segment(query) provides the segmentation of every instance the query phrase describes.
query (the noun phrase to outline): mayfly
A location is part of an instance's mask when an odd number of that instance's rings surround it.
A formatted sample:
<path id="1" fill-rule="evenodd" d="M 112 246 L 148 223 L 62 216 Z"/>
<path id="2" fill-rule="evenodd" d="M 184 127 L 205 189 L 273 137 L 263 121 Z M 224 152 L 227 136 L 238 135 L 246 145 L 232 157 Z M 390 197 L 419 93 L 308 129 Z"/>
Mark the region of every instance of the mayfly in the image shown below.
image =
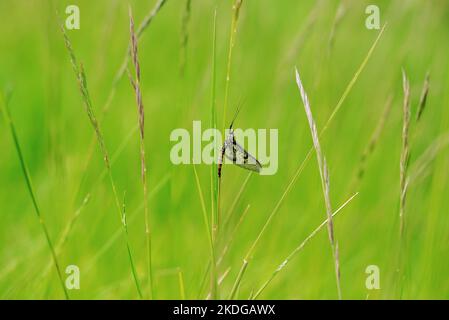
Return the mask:
<path id="1" fill-rule="evenodd" d="M 235 164 L 240 167 L 249 170 L 254 171 L 259 173 L 262 167 L 259 161 L 253 156 L 249 153 L 240 145 L 236 141 L 234 133 L 233 126 L 235 120 L 240 110 L 240 106 L 236 112 L 232 121 L 230 125 L 228 135 L 225 140 L 221 150 L 220 156 L 218 160 L 218 176 L 220 179 L 224 157 L 225 156 Z"/>

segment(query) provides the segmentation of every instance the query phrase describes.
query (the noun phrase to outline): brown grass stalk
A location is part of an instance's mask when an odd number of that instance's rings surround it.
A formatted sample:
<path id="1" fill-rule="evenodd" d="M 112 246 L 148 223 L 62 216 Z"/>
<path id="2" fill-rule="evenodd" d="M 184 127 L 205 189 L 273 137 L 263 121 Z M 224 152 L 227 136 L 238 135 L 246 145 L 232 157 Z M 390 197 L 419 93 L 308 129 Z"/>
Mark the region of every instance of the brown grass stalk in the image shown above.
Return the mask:
<path id="1" fill-rule="evenodd" d="M 402 294 L 404 275 L 404 258 L 405 244 L 406 213 L 405 209 L 408 189 L 409 181 L 408 172 L 410 156 L 410 144 L 409 142 L 411 113 L 410 106 L 410 84 L 404 69 L 402 71 L 403 97 L 403 104 L 402 109 L 403 113 L 402 134 L 402 143 L 399 167 L 400 171 L 400 181 L 399 214 L 399 237 L 397 261 L 397 267 L 396 272 L 397 276 L 395 285 L 399 298 L 401 298 Z"/>
<path id="2" fill-rule="evenodd" d="M 109 105 L 113 98 L 115 94 L 115 90 L 118 83 L 126 72 L 132 48 L 131 49 L 131 45 L 129 45 L 124 56 L 121 66 L 117 72 L 114 80 L 112 89 L 109 94 L 107 100 L 106 104 L 104 109 L 108 109 Z M 140 39 L 143 33 L 148 27 L 156 16 L 158 12 L 162 9 L 167 0 L 159 0 L 152 9 L 144 18 L 140 25 L 138 27 L 135 33 L 138 40 Z"/>
<path id="3" fill-rule="evenodd" d="M 132 61 L 134 68 L 134 80 L 130 77 L 132 85 L 134 89 L 136 100 L 138 115 L 138 119 L 140 138 L 140 151 L 141 173 L 141 177 L 143 189 L 144 212 L 147 255 L 147 276 L 149 296 L 152 300 L 154 294 L 152 264 L 151 232 L 149 219 L 148 200 L 147 173 L 145 150 L 145 111 L 142 98 L 141 85 L 141 72 L 138 54 L 138 42 L 134 27 L 134 22 L 131 9 L 129 7 L 130 31 L 130 41 Z"/>
<path id="4" fill-rule="evenodd" d="M 131 48 L 128 46 L 121 65 L 120 66 L 115 75 L 112 86 L 108 94 L 106 101 L 101 110 L 98 117 L 98 122 L 101 124 L 110 107 L 115 95 L 117 85 L 122 78 L 126 70 L 128 65 L 130 52 Z M 137 34 L 138 40 L 142 36 L 144 32 L 148 27 L 167 0 L 159 0 L 152 9 L 145 17 L 141 23 L 138 29 Z M 93 135 L 90 142 L 85 163 L 87 164 L 83 170 L 84 174 L 80 182 L 74 201 L 76 201 L 86 178 L 88 170 L 87 171 L 88 166 L 91 162 L 92 155 L 95 149 L 95 135 Z"/>
<path id="5" fill-rule="evenodd" d="M 402 240 L 405 230 L 405 208 L 408 186 L 407 179 L 407 175 L 410 155 L 409 140 L 410 116 L 410 86 L 409 81 L 406 74 L 404 70 L 402 70 L 403 92 L 404 96 L 403 101 L 403 115 L 402 138 L 402 144 L 400 160 L 400 202 L 399 207 L 400 229 L 400 236 Z"/>

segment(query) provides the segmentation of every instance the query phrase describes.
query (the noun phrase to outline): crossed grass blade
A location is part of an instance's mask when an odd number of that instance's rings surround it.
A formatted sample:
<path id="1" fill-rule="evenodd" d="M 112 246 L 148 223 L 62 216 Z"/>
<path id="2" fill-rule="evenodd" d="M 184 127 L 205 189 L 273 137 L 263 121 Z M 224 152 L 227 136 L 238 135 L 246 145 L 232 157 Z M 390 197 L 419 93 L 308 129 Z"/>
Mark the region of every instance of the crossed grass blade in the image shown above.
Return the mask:
<path id="1" fill-rule="evenodd" d="M 286 197 L 291 190 L 311 156 L 314 148 L 312 146 L 309 150 L 304 159 L 300 164 L 278 201 L 269 215 L 262 228 L 253 242 L 244 258 L 238 274 L 231 291 L 229 298 L 231 299 L 235 296 L 235 292 L 238 287 L 240 282 L 242 279 L 250 259 L 261 238 L 265 233 L 273 218 L 277 213 Z M 361 64 L 349 82 L 338 102 L 321 131 L 319 136 L 323 135 L 334 118 L 341 108 L 343 104 L 353 87 L 361 73 L 367 64 L 384 32 L 386 28 L 387 24 L 385 24 L 377 36 L 367 53 Z"/>
<path id="2" fill-rule="evenodd" d="M 142 292 L 140 287 L 130 245 L 128 234 L 126 227 L 122 220 L 122 209 L 120 201 L 118 197 L 116 186 L 113 178 L 110 160 L 101 129 L 94 112 L 90 95 L 88 89 L 87 78 L 82 64 L 78 64 L 71 42 L 66 33 L 63 25 L 61 24 L 60 28 L 64 38 L 65 44 L 69 54 L 71 64 L 76 76 L 86 112 L 91 125 L 93 128 L 97 142 L 102 153 L 105 166 L 113 194 L 115 204 L 120 222 L 122 226 L 122 231 L 125 241 L 128 254 L 128 259 L 130 264 L 132 276 L 133 277 L 137 292 L 140 298 L 143 298 Z"/>

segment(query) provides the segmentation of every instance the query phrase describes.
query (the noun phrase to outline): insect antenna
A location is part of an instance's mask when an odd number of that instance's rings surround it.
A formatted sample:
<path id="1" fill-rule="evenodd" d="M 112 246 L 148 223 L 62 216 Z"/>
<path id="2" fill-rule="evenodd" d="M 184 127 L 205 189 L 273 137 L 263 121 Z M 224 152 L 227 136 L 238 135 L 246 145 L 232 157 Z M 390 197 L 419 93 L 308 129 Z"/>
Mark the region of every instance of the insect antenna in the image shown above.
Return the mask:
<path id="1" fill-rule="evenodd" d="M 238 105 L 235 113 L 231 123 L 229 129 L 232 129 L 234 122 L 236 119 L 241 109 L 244 104 L 244 100 L 240 99 L 240 101 Z"/>
<path id="2" fill-rule="evenodd" d="M 221 149 L 220 155 L 218 161 L 218 177 L 220 180 L 222 173 L 222 167 L 225 154 L 226 147 L 224 143 Z M 244 103 L 244 99 L 240 99 L 240 101 L 238 105 L 235 113 L 230 125 L 229 129 L 231 132 L 234 123 Z"/>

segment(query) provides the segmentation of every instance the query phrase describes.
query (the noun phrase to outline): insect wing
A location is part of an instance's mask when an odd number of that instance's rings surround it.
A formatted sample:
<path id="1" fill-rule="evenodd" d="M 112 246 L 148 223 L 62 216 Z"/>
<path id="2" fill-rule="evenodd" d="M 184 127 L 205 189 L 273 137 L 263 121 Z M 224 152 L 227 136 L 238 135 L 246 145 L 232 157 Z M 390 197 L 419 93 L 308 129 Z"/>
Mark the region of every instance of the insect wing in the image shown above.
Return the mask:
<path id="1" fill-rule="evenodd" d="M 241 146 L 234 140 L 228 140 L 225 147 L 225 156 L 230 160 L 236 165 L 245 169 L 257 172 L 261 172 L 260 171 L 262 167 L 258 160 L 250 154 Z"/>

